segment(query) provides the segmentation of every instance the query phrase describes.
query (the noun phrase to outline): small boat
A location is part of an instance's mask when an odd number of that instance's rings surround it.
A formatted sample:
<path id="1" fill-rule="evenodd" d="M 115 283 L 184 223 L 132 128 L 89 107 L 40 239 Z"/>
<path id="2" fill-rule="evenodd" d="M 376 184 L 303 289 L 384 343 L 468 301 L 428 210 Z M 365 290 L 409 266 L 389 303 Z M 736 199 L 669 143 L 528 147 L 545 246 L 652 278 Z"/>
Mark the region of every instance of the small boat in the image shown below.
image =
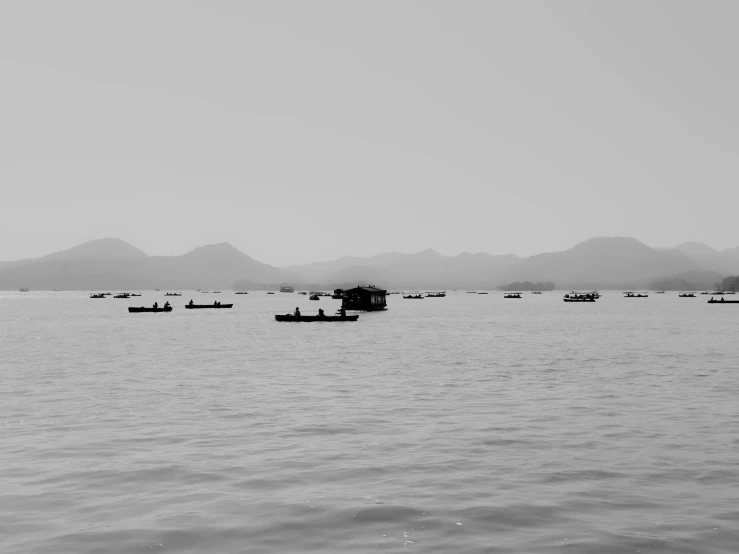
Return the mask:
<path id="1" fill-rule="evenodd" d="M 504 298 L 510 299 L 514 299 L 515 298 L 519 299 L 521 298 L 521 294 L 519 293 L 514 293 L 516 294 L 512 294 L 504 295 Z"/>
<path id="2" fill-rule="evenodd" d="M 132 293 L 128 295 L 131 297 L 139 297 L 142 295 L 140 294 L 136 294 Z"/>
<path id="3" fill-rule="evenodd" d="M 584 294 L 578 293 L 568 293 L 570 294 L 565 294 L 563 298 L 564 302 L 595 302 L 599 298 L 595 294 L 589 293 Z"/>
<path id="4" fill-rule="evenodd" d="M 697 296 L 693 293 L 685 293 L 683 294 L 679 294 L 678 297 L 683 298 L 694 298 Z"/>
<path id="5" fill-rule="evenodd" d="M 293 293 L 294 291 L 294 287 L 284 285 L 280 287 L 280 292 L 285 293 Z"/>
<path id="6" fill-rule="evenodd" d="M 476 294 L 480 295 L 486 295 L 489 293 L 485 292 L 480 292 Z"/>
<path id="7" fill-rule="evenodd" d="M 267 292 L 266 294 L 270 295 L 274 295 L 276 293 L 272 292 Z"/>
<path id="8" fill-rule="evenodd" d="M 102 293 L 103 296 L 110 296 L 113 294 L 109 292 L 105 292 L 107 293 Z"/>
<path id="9" fill-rule="evenodd" d="M 93 294 L 89 296 L 92 299 L 104 299 L 106 296 L 103 294 Z"/>
<path id="10" fill-rule="evenodd" d="M 123 293 L 125 294 L 122 294 L 114 295 L 113 298 L 120 299 L 126 299 L 130 298 L 130 295 Z"/>
<path id="11" fill-rule="evenodd" d="M 156 307 L 158 308 L 150 307 L 129 307 L 128 309 L 129 313 L 157 312 L 171 312 L 173 307 L 169 306 L 167 307 Z"/>
<path id="12" fill-rule="evenodd" d="M 403 296 L 404 299 L 424 299 L 425 297 L 419 294 L 420 295 L 413 295 Z"/>
<path id="13" fill-rule="evenodd" d="M 739 300 L 726 300 L 723 298 L 719 299 L 721 300 L 716 300 L 712 298 L 708 300 L 709 305 L 710 304 L 739 304 Z"/>
<path id="14" fill-rule="evenodd" d="M 443 298 L 447 295 L 443 292 L 438 292 L 440 293 L 427 293 L 426 296 L 428 298 Z"/>
<path id="15" fill-rule="evenodd" d="M 304 291 L 302 291 L 297 294 L 301 295 L 307 295 L 308 293 Z"/>
<path id="16" fill-rule="evenodd" d="M 180 293 L 170 293 L 168 292 L 163 296 L 168 297 L 179 297 L 183 295 Z"/>
<path id="17" fill-rule="evenodd" d="M 648 294 L 636 294 L 636 295 L 631 292 L 626 292 L 624 296 L 624 298 L 644 298 L 648 297 Z"/>
<path id="18" fill-rule="evenodd" d="M 468 291 L 465 293 L 470 294 L 477 294 L 477 292 L 475 291 Z"/>
<path id="19" fill-rule="evenodd" d="M 248 292 L 236 292 L 235 294 L 237 295 L 241 295 L 248 294 Z"/>
<path id="20" fill-rule="evenodd" d="M 318 295 L 311 295 L 309 298 L 309 300 L 314 300 L 316 301 L 320 300 L 320 299 Z"/>
<path id="21" fill-rule="evenodd" d="M 302 315 L 298 318 L 291 314 L 279 315 L 278 313 L 275 317 L 276 321 L 285 322 L 316 322 L 357 321 L 359 315 L 337 316 L 323 316 L 323 317 L 316 315 L 306 316 Z"/>
<path id="22" fill-rule="evenodd" d="M 211 293 L 215 294 L 219 294 L 222 292 L 220 291 L 214 291 Z"/>
<path id="23" fill-rule="evenodd" d="M 185 307 L 187 309 L 221 309 L 232 308 L 234 304 L 223 304 L 217 303 L 219 304 L 209 304 L 205 305 L 191 304 L 186 304 Z"/>
<path id="24" fill-rule="evenodd" d="M 543 293 L 539 291 L 532 291 L 531 295 L 532 294 L 536 294 L 540 295 Z"/>
<path id="25" fill-rule="evenodd" d="M 664 289 L 663 291 L 656 291 L 656 294 L 665 294 L 665 293 Z"/>
<path id="26" fill-rule="evenodd" d="M 19 292 L 29 292 L 29 289 L 24 287 L 23 287 L 19 289 Z"/>

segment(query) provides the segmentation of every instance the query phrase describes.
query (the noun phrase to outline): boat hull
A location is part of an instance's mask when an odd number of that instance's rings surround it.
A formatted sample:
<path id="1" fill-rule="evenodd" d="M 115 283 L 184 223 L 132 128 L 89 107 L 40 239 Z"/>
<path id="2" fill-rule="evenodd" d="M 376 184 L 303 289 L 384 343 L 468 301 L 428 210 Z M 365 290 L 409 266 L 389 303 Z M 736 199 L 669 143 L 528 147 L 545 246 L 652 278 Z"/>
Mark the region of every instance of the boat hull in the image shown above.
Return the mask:
<path id="1" fill-rule="evenodd" d="M 595 302 L 595 299 L 588 299 L 570 298 L 564 298 L 563 301 L 566 302 Z"/>
<path id="2" fill-rule="evenodd" d="M 306 316 L 302 315 L 298 318 L 290 314 L 280 315 L 279 314 L 275 316 L 276 321 L 285 322 L 334 322 L 357 321 L 359 315 L 337 316 L 325 316 L 321 317 L 316 315 Z"/>
<path id="3" fill-rule="evenodd" d="M 163 308 L 165 307 L 160 308 L 146 307 L 129 307 L 128 309 L 129 313 L 133 313 L 156 312 L 172 312 L 172 307 Z"/>
<path id="4" fill-rule="evenodd" d="M 739 300 L 722 300 L 724 301 L 718 300 L 710 300 L 706 303 L 713 304 L 739 304 Z"/>
<path id="5" fill-rule="evenodd" d="M 194 304 L 192 305 L 188 304 L 184 306 L 187 309 L 223 309 L 232 308 L 234 304 L 223 304 L 215 305 L 211 304 L 207 305 L 200 305 Z"/>

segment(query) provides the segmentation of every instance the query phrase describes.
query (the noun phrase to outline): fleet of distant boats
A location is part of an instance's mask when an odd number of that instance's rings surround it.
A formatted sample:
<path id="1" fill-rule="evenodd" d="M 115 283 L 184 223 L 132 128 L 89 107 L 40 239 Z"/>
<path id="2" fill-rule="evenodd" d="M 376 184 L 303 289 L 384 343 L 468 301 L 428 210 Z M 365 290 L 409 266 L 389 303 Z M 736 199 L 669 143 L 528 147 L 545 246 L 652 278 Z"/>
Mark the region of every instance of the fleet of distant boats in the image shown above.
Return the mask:
<path id="1" fill-rule="evenodd" d="M 292 314 L 276 315 L 276 321 L 356 321 L 359 317 L 355 315 L 347 316 L 343 307 L 337 315 L 327 316 L 319 309 L 319 316 L 308 315 Z M 422 292 L 405 293 L 398 291 L 387 292 L 371 287 L 359 287 L 357 289 L 366 288 L 372 294 L 379 292 L 382 296 L 382 305 L 366 307 L 369 312 L 375 309 L 385 309 L 384 295 L 400 294 L 405 299 L 446 298 L 446 291 L 436 292 Z M 594 302 L 601 298 L 601 294 L 596 290 L 586 292 L 572 291 L 563 295 L 563 301 L 568 303 L 583 302 Z M 323 297 L 339 298 L 344 303 L 351 292 L 338 289 L 332 292 L 322 291 L 299 291 L 299 295 L 309 295 L 309 300 L 318 301 Z M 699 295 L 710 295 L 709 304 L 739 304 L 739 300 L 726 300 L 724 295 L 736 295 L 735 291 L 702 291 Z M 141 296 L 141 293 L 127 292 L 112 293 L 108 292 L 90 293 L 90 299 L 103 299 L 107 297 L 118 299 L 129 299 Z M 161 308 L 156 301 L 152 307 L 128 307 L 129 313 L 148 313 L 169 312 L 173 309 L 167 301 Z M 185 306 L 186 309 L 228 309 L 233 307 L 233 303 L 223 303 L 216 301 L 211 304 L 197 304 L 191 299 Z M 649 298 L 649 292 L 641 292 L 623 291 L 623 299 Z M 523 292 L 507 292 L 503 294 L 503 299 L 521 299 Z M 282 293 L 295 293 L 294 286 L 282 285 L 278 291 Z M 680 292 L 677 296 L 681 298 L 696 298 L 696 292 Z M 182 292 L 165 292 L 164 297 L 182 297 Z M 488 295 L 488 291 L 466 291 L 467 294 Z M 213 291 L 197 290 L 203 294 L 221 294 L 221 291 Z M 235 295 L 248 295 L 249 291 L 236 291 Z M 533 295 L 541 295 L 543 291 L 529 291 Z M 19 288 L 19 292 L 29 292 L 29 288 Z M 274 295 L 275 291 L 266 291 L 267 295 Z M 657 294 L 666 294 L 662 291 L 653 291 Z"/>

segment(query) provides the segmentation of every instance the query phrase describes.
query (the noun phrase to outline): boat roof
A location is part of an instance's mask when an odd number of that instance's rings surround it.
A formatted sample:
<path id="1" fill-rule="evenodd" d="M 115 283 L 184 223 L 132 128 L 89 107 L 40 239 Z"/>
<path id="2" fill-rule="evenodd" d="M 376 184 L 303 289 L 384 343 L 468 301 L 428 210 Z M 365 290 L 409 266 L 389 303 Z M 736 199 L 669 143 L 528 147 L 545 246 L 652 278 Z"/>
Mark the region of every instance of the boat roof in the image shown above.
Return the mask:
<path id="1" fill-rule="evenodd" d="M 360 290 L 368 292 L 386 293 L 388 291 L 372 286 L 358 286 L 354 288 L 343 291 L 345 292 L 358 291 Z"/>

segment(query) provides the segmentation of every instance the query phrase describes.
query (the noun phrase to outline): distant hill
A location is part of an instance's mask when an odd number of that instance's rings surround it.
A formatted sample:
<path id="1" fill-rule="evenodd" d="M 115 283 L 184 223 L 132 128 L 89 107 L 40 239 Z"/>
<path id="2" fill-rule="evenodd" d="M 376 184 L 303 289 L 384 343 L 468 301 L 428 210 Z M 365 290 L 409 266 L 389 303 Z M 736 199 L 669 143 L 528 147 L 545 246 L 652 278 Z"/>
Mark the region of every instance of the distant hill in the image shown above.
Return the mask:
<path id="1" fill-rule="evenodd" d="M 694 242 L 686 242 L 674 248 L 681 252 L 702 266 L 705 270 L 716 271 L 725 274 L 732 274 L 739 273 L 739 247 L 720 251 L 716 250 L 709 246 L 702 243 Z"/>
<path id="2" fill-rule="evenodd" d="M 297 278 L 293 274 L 255 260 L 226 243 L 200 247 L 180 256 L 150 256 L 118 239 L 101 239 L 33 260 L 24 260 L 0 266 L 0 290 L 13 290 L 23 287 L 39 290 L 59 288 L 67 290 L 132 289 L 170 288 L 175 289 L 216 288 L 228 289 L 236 280 L 243 279 L 254 285 L 266 284 L 273 285 Z"/>
<path id="3" fill-rule="evenodd" d="M 518 257 L 511 255 L 496 256 L 482 253 L 464 253 L 454 256 L 444 256 L 431 249 L 412 254 L 401 254 L 393 253 L 384 258 L 376 257 L 367 263 L 367 259 L 361 259 L 339 271 L 325 277 L 324 281 L 328 283 L 355 282 L 363 281 L 377 284 L 392 289 L 406 288 L 431 289 L 491 287 L 496 275 L 520 261 Z"/>
<path id="4" fill-rule="evenodd" d="M 651 282 L 648 287 L 652 290 L 681 291 L 697 291 L 710 290 L 714 289 L 716 284 L 722 281 L 721 274 L 713 271 L 691 271 L 671 276 L 658 279 Z"/>
<path id="5" fill-rule="evenodd" d="M 564 251 L 536 255 L 522 261 L 503 274 L 503 279 L 497 284 L 503 284 L 509 281 L 552 281 L 562 288 L 619 288 L 623 286 L 640 286 L 660 277 L 691 271 L 702 270 L 702 266 L 680 251 L 672 249 L 664 250 L 653 249 L 633 238 L 615 237 L 601 237 L 590 239 Z"/>
<path id="6" fill-rule="evenodd" d="M 400 259 L 408 255 L 397 252 L 391 252 L 363 258 L 359 257 L 347 256 L 334 260 L 308 264 L 287 266 L 281 269 L 300 275 L 304 279 L 313 282 L 324 281 L 330 277 L 340 272 L 350 268 L 359 266 L 369 268 L 381 267 Z"/>

